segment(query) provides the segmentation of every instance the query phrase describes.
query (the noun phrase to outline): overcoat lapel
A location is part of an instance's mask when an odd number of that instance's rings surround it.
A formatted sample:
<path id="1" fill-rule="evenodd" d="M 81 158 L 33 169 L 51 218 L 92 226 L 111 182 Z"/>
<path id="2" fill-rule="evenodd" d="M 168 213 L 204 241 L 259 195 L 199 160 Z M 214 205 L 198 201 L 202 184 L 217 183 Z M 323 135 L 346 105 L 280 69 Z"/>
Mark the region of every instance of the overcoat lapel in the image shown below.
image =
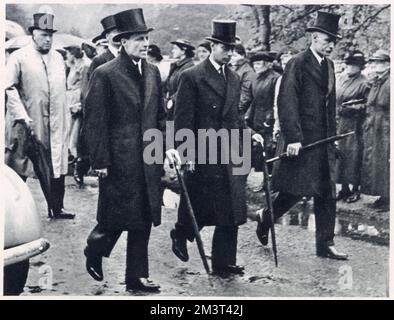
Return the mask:
<path id="1" fill-rule="evenodd" d="M 210 59 L 207 59 L 203 62 L 204 66 L 204 72 L 203 81 L 212 89 L 219 95 L 224 98 L 225 98 L 226 94 L 226 88 L 222 79 L 218 72 L 217 72 L 212 64 L 209 60 Z"/>

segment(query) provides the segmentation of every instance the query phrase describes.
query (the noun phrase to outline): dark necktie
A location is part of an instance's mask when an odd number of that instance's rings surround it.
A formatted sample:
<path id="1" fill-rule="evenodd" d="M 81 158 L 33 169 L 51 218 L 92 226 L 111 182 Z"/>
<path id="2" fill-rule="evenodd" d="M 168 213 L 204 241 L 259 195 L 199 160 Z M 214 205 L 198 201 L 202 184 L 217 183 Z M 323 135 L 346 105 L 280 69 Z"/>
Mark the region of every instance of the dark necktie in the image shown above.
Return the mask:
<path id="1" fill-rule="evenodd" d="M 327 60 L 328 59 L 324 58 L 323 59 L 321 62 L 322 80 L 323 85 L 324 89 L 324 92 L 327 93 L 328 89 L 328 65 Z"/>
<path id="2" fill-rule="evenodd" d="M 225 82 L 226 82 L 226 78 L 224 73 L 224 69 L 223 71 L 224 67 L 222 65 L 218 70 L 219 75 L 220 75 Z"/>

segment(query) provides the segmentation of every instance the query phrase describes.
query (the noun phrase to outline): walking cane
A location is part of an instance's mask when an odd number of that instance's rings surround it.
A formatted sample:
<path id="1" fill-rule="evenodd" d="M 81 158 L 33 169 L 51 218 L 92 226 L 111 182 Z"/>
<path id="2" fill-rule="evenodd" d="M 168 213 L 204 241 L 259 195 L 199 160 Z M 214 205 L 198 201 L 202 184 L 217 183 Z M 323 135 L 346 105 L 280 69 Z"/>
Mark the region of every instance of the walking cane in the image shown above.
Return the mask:
<path id="1" fill-rule="evenodd" d="M 205 269 L 208 275 L 210 274 L 210 271 L 208 263 L 206 257 L 203 244 L 195 216 L 194 211 L 192 207 L 188 192 L 182 176 L 176 164 L 175 166 L 174 164 L 176 172 L 181 188 L 183 194 L 185 198 L 189 216 L 192 223 L 192 226 L 196 240 L 197 245 L 199 253 Z"/>
<path id="2" fill-rule="evenodd" d="M 262 157 L 263 159 L 263 177 L 264 181 L 263 183 L 266 199 L 266 201 L 268 208 L 270 219 L 270 226 L 272 243 L 272 247 L 274 256 L 275 266 L 278 267 L 277 248 L 276 244 L 275 225 L 274 216 L 273 205 L 271 195 L 271 177 L 269 173 L 266 159 L 266 155 L 265 150 L 263 144 L 261 144 L 263 149 Z"/>

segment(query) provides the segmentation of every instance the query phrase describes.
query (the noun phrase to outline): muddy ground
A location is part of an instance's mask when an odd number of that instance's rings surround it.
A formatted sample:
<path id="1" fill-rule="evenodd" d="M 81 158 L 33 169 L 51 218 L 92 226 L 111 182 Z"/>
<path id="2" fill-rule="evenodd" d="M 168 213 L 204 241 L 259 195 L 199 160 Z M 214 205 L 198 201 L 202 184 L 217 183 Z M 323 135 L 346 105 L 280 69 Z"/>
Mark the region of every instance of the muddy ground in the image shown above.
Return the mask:
<path id="1" fill-rule="evenodd" d="M 169 233 L 176 219 L 176 209 L 170 207 L 174 207 L 174 194 L 167 191 L 165 202 L 169 207 L 163 209 L 162 225 L 152 230 L 150 245 L 150 277 L 161 285 L 161 293 L 154 296 L 176 297 L 195 296 L 285 297 L 385 297 L 388 292 L 388 212 L 374 212 L 366 206 L 375 199 L 365 196 L 361 202 L 351 205 L 339 203 L 339 216 L 337 230 L 336 244 L 339 250 L 348 252 L 350 257 L 348 261 L 335 261 L 316 257 L 314 253 L 314 228 L 310 205 L 300 206 L 276 226 L 279 261 L 279 267 L 275 269 L 271 247 L 262 247 L 255 235 L 255 222 L 251 221 L 240 227 L 238 247 L 238 263 L 245 265 L 245 275 L 223 279 L 206 275 L 194 243 L 189 244 L 190 261 L 184 264 L 172 254 Z M 29 296 L 54 295 L 91 296 L 112 296 L 133 295 L 126 292 L 124 282 L 126 233 L 122 235 L 109 259 L 104 259 L 105 281 L 95 282 L 85 271 L 85 259 L 83 254 L 86 238 L 94 226 L 98 192 L 96 177 L 89 177 L 83 190 L 77 187 L 72 177 L 66 177 L 66 187 L 65 208 L 78 214 L 74 221 L 51 221 L 46 218 L 46 205 L 37 180 L 29 179 L 28 184 L 34 195 L 38 208 L 42 214 L 43 236 L 49 240 L 51 245 L 50 249 L 42 255 L 32 258 L 29 276 L 23 295 Z M 249 216 L 253 218 L 255 210 L 260 207 L 264 197 L 263 193 L 255 193 L 251 191 L 258 183 L 259 176 L 253 173 L 248 180 Z M 212 232 L 212 228 L 205 228 L 202 233 L 207 254 L 209 254 Z"/>

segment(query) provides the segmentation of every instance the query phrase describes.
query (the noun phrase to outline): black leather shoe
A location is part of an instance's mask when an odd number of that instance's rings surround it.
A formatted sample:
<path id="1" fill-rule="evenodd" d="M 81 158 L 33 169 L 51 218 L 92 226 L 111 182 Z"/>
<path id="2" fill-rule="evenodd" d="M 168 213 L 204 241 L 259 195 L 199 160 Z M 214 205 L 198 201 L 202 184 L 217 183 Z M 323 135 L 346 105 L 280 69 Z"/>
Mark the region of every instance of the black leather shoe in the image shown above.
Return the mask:
<path id="1" fill-rule="evenodd" d="M 266 246 L 268 244 L 269 228 L 269 222 L 266 211 L 264 210 L 262 214 L 262 218 L 260 215 L 257 215 L 257 222 L 256 234 L 259 240 L 263 246 Z"/>
<path id="2" fill-rule="evenodd" d="M 344 253 L 341 253 L 336 250 L 335 246 L 329 246 L 324 249 L 318 250 L 317 252 L 317 256 L 322 257 L 338 260 L 346 260 L 348 259 L 348 255 Z"/>
<path id="3" fill-rule="evenodd" d="M 180 239 L 176 236 L 176 232 L 173 228 L 170 233 L 170 234 L 172 241 L 172 250 L 173 252 L 181 261 L 185 262 L 189 260 L 189 258 L 187 248 L 187 244 L 186 239 Z"/>
<path id="4" fill-rule="evenodd" d="M 102 261 L 102 256 L 91 253 L 88 248 L 87 246 L 84 251 L 84 255 L 86 256 L 86 269 L 89 274 L 94 280 L 98 281 L 102 281 L 104 277 L 103 278 Z"/>
<path id="5" fill-rule="evenodd" d="M 75 218 L 75 214 L 68 212 L 63 209 L 62 210 L 56 213 L 53 213 L 53 219 L 73 219 Z"/>
<path id="6" fill-rule="evenodd" d="M 131 291 L 156 292 L 160 292 L 160 286 L 154 283 L 150 280 L 146 278 L 134 278 L 136 279 L 128 280 L 126 286 L 126 291 Z"/>
<path id="7" fill-rule="evenodd" d="M 226 273 L 241 275 L 245 274 L 244 273 L 244 268 L 243 266 L 235 265 L 229 265 L 219 268 L 213 268 L 213 274 Z"/>

